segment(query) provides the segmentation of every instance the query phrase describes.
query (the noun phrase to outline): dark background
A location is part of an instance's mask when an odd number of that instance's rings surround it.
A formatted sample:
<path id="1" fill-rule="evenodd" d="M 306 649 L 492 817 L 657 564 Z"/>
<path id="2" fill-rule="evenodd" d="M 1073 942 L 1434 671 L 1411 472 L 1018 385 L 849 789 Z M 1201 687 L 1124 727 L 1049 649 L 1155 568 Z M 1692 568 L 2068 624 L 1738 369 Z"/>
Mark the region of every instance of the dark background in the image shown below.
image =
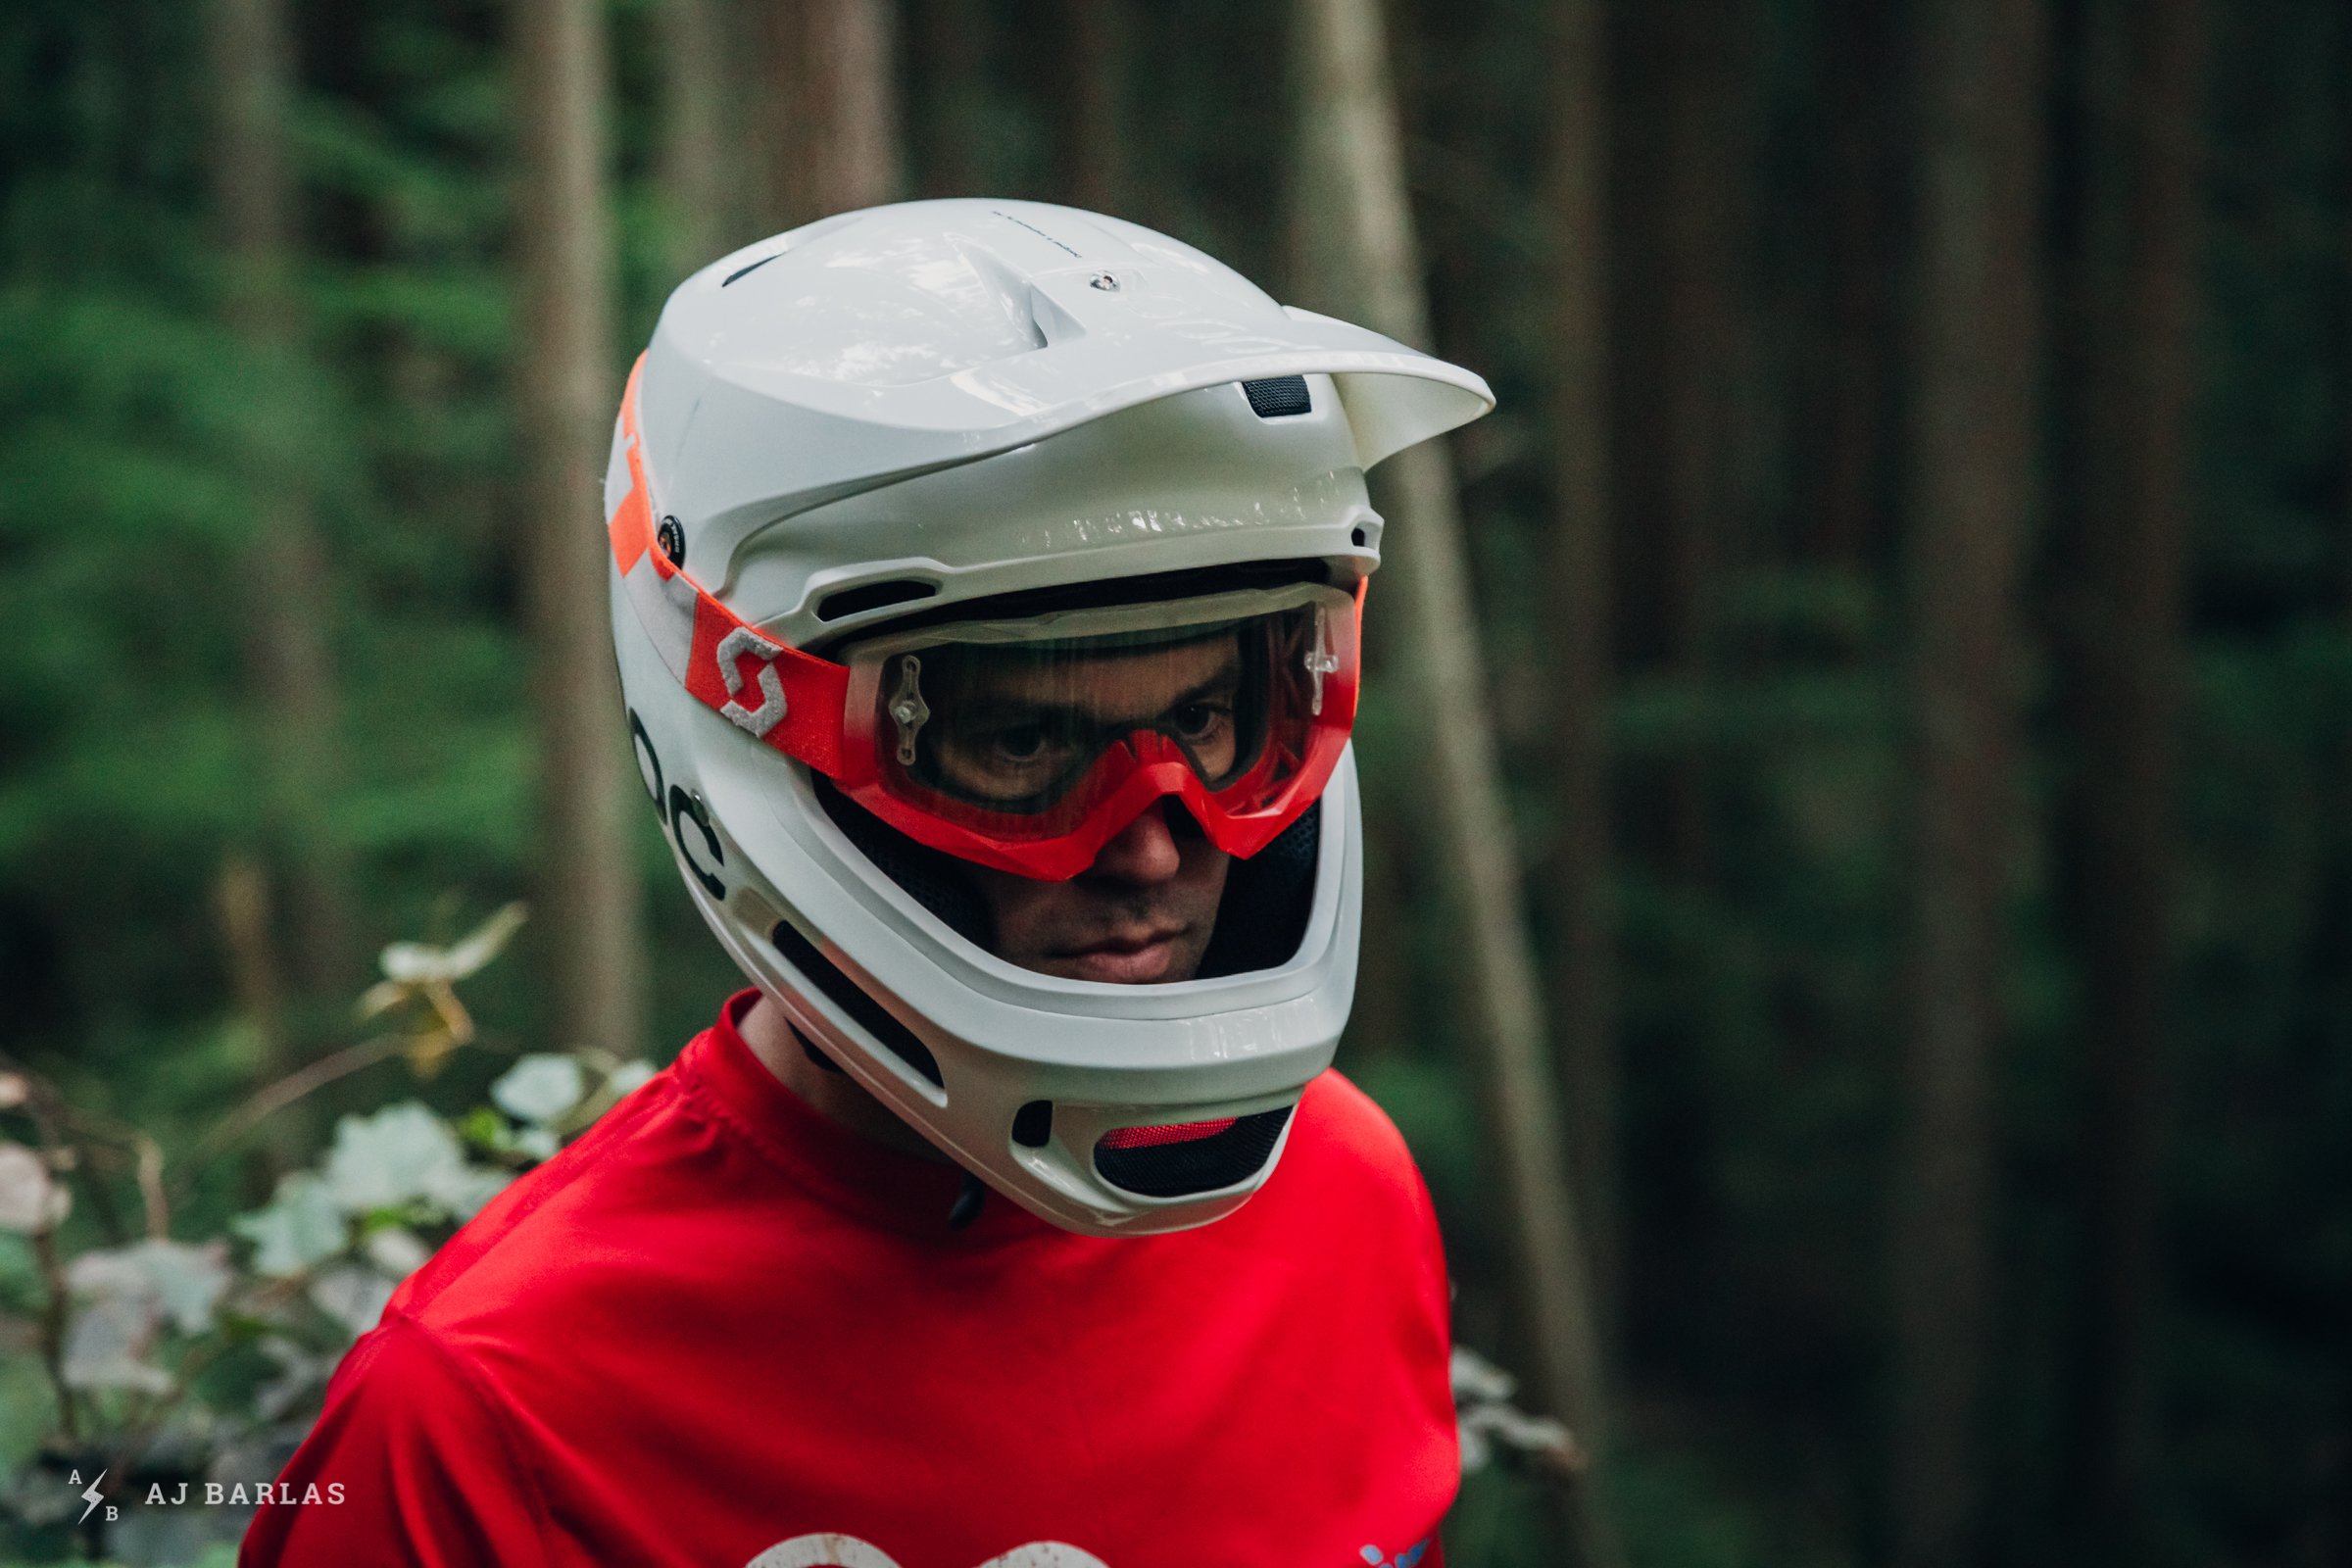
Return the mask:
<path id="1" fill-rule="evenodd" d="M 1583 1188 L 1614 1394 L 1607 1505 L 1635 1564 L 2352 1563 L 2352 8 L 2320 0 L 1395 0 L 1384 17 L 1435 351 L 1488 375 L 1501 406 L 1451 442 L 1483 650 L 1532 948 L 1544 964 L 1566 1079 L 1614 1086 L 1567 1119 L 1614 1138 L 1613 1179 Z M 12 0 L 0 47 L 0 1047 L 89 1104 L 183 1148 L 258 1081 L 340 1044 L 381 943 L 455 936 L 510 898 L 544 894 L 530 642 L 526 387 L 539 347 L 517 281 L 525 203 L 514 47 L 540 11 L 461 0 L 288 1 L 290 87 L 262 104 L 284 148 L 282 225 L 257 233 L 219 125 L 239 75 L 218 10 L 177 0 Z M 1184 237 L 1297 301 L 1335 309 L 1310 231 L 1306 122 L 1325 111 L 1290 7 L 1224 0 L 913 0 L 862 8 L 879 56 L 750 0 L 610 4 L 610 399 L 667 290 L 693 264 L 860 196 L 995 193 L 1102 207 Z M 1464 1343 L 1519 1365 L 1528 1334 L 1464 1021 L 1473 1012 L 1448 866 L 1411 826 L 1433 808 L 1400 641 L 1358 729 L 1374 806 L 1373 966 L 1342 1060 L 1405 1129 L 1445 1217 Z M 632 811 L 649 1054 L 670 1056 L 736 980 L 681 896 L 651 813 Z M 197 1195 L 185 1234 L 212 1234 L 342 1111 L 408 1094 L 469 1104 L 499 1063 L 463 1054 L 420 1090 L 397 1061 L 334 1084 Z M 1934 161 L 2007 124 L 2016 161 L 1956 198 L 2028 288 L 1948 296 Z M 1562 1561 L 1534 1479 L 1474 1475 L 1447 1538 L 1454 1568 Z M 1577 824 L 1601 826 L 1608 1006 L 1565 1009 L 1560 940 Z M 549 924 L 468 993 L 492 1045 L 551 1045 Z M 1938 342 L 2023 367 L 1987 416 L 2023 421 L 2005 457 L 1939 423 Z M 1559 550 L 1602 542 L 1605 662 L 1565 676 Z M 1606 336 L 1564 340 L 1562 255 L 1600 243 Z M 830 186 L 808 169 L 826 113 L 883 127 L 864 171 Z M 1932 761 L 1935 693 L 1958 691 L 1992 727 L 1956 775 Z M 1982 961 L 1933 961 L 1943 887 L 1981 890 Z M 1556 741 L 1589 703 L 1607 815 L 1574 805 Z M 2002 26 L 2028 57 L 1961 80 L 1948 37 Z M 1560 466 L 1580 439 L 1602 467 L 1599 505 L 1564 509 Z M 1562 179 L 1600 177 L 1605 220 L 1563 235 Z M 1563 379 L 1598 365 L 1600 417 L 1563 424 Z M 1943 621 L 1976 559 L 2012 563 Z M 256 547 L 293 528 L 316 544 L 292 568 Z M 1604 43 L 1588 77 L 1560 52 L 1589 24 Z M 20 1407 L 0 1427 L 21 1458 L 42 1418 Z M 677 40 L 695 17 L 720 30 L 700 60 Z"/>

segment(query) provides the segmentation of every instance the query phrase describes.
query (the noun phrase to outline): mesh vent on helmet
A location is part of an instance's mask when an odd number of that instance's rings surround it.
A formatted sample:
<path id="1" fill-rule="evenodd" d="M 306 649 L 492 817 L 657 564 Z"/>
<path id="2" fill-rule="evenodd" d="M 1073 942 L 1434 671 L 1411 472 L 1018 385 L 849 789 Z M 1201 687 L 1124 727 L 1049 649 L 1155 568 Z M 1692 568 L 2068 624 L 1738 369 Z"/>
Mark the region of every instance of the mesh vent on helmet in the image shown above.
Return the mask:
<path id="1" fill-rule="evenodd" d="M 1196 974 L 1204 979 L 1275 967 L 1291 960 L 1300 947 L 1311 913 L 1321 836 L 1321 801 L 1316 801 L 1295 822 L 1255 855 L 1232 861 L 1210 940 Z"/>
<path id="2" fill-rule="evenodd" d="M 1241 384 L 1254 414 L 1263 418 L 1301 415 L 1311 412 L 1311 399 L 1304 376 L 1294 375 L 1246 381 Z"/>
<path id="3" fill-rule="evenodd" d="M 1113 1186 L 1142 1196 L 1159 1198 L 1185 1197 L 1232 1186 L 1252 1176 L 1265 1164 L 1292 1111 L 1285 1106 L 1229 1120 L 1112 1130 L 1097 1142 L 1093 1158 L 1098 1173 Z"/>
<path id="4" fill-rule="evenodd" d="M 857 848 L 885 874 L 965 939 L 985 948 L 991 944 L 991 923 L 988 911 L 970 877 L 968 863 L 910 839 L 844 797 L 828 778 L 816 774 L 810 778 L 821 807 Z"/>

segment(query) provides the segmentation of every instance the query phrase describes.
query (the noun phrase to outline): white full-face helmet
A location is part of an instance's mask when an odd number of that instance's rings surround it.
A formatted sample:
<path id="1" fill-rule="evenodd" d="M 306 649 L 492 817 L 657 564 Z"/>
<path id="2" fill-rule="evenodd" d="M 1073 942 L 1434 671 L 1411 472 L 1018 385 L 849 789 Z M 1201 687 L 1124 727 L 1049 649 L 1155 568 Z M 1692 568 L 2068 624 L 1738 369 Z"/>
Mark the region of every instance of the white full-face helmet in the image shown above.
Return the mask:
<path id="1" fill-rule="evenodd" d="M 1195 248 L 1125 221 L 1044 204 L 951 199 L 847 213 L 748 247 L 702 270 L 673 292 L 624 396 L 606 482 L 613 633 L 636 756 L 691 897 L 720 941 L 813 1052 L 848 1073 L 969 1172 L 1050 1221 L 1091 1235 L 1140 1235 L 1202 1224 L 1239 1207 L 1275 1168 L 1301 1090 L 1333 1057 L 1355 981 L 1361 877 L 1360 811 L 1347 733 L 1355 706 L 1357 616 L 1382 531 L 1362 480 L 1374 463 L 1492 407 L 1482 378 L 1360 328 L 1286 307 Z M 1198 978 L 1141 986 L 1059 978 L 998 958 L 969 866 L 1067 878 L 1146 808 L 1185 809 L 1235 861 Z M 1179 725 L 1138 718 L 1066 742 L 1073 764 L 1005 780 L 965 767 L 975 669 L 1044 683 L 1102 655 L 1170 657 L 1208 646 L 1243 675 L 1231 741 L 1212 756 Z"/>

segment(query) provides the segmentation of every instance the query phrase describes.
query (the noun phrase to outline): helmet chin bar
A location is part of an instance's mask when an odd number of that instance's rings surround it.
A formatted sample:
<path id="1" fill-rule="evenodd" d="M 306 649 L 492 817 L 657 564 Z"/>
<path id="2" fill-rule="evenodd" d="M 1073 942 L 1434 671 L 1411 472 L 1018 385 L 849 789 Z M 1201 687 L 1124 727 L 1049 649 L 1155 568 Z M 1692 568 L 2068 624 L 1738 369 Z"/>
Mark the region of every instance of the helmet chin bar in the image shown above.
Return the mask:
<path id="1" fill-rule="evenodd" d="M 1490 407 L 1483 380 L 1376 334 L 1281 306 L 1198 250 L 1115 220 L 1034 203 L 944 201 L 846 214 L 715 262 L 673 292 L 624 400 L 605 487 L 612 622 L 637 760 L 690 899 L 724 948 L 806 1042 L 986 1185 L 1064 1229 L 1102 1236 L 1148 1235 L 1208 1223 L 1242 1205 L 1278 1165 L 1305 1086 L 1328 1065 L 1347 1017 L 1355 975 L 1361 880 L 1359 796 L 1344 730 L 1289 799 L 1255 798 L 1234 816 L 1252 820 L 1195 980 L 1126 987 L 1035 973 L 999 958 L 968 870 L 978 845 L 931 840 L 859 796 L 883 763 L 927 743 L 949 685 L 878 692 L 858 740 L 846 722 L 857 647 L 885 627 L 968 615 L 968 607 L 1135 584 L 1129 604 L 1190 575 L 1304 563 L 1316 583 L 1354 589 L 1378 564 L 1381 523 L 1363 492 L 1365 468 Z M 1348 624 L 1300 648 L 1299 704 L 1317 718 L 1353 713 Z M 1086 804 L 1129 815 L 1202 780 L 1137 770 Z M 1185 804 L 1210 827 L 1238 797 Z"/>

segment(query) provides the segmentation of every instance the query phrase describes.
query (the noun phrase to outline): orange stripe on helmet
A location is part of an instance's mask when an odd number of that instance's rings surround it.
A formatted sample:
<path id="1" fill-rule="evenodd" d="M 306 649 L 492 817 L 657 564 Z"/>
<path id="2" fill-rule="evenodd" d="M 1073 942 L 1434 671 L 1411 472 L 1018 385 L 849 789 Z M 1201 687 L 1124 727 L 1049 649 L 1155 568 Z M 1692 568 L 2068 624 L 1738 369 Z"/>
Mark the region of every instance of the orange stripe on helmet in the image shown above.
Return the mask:
<path id="1" fill-rule="evenodd" d="M 645 358 L 641 354 L 628 377 L 620 410 L 619 422 L 631 486 L 611 518 L 607 532 L 617 569 L 625 575 L 652 547 L 654 535 L 649 486 L 645 474 L 641 440 L 637 425 L 637 391 Z M 656 556 L 658 569 L 668 564 Z"/>

